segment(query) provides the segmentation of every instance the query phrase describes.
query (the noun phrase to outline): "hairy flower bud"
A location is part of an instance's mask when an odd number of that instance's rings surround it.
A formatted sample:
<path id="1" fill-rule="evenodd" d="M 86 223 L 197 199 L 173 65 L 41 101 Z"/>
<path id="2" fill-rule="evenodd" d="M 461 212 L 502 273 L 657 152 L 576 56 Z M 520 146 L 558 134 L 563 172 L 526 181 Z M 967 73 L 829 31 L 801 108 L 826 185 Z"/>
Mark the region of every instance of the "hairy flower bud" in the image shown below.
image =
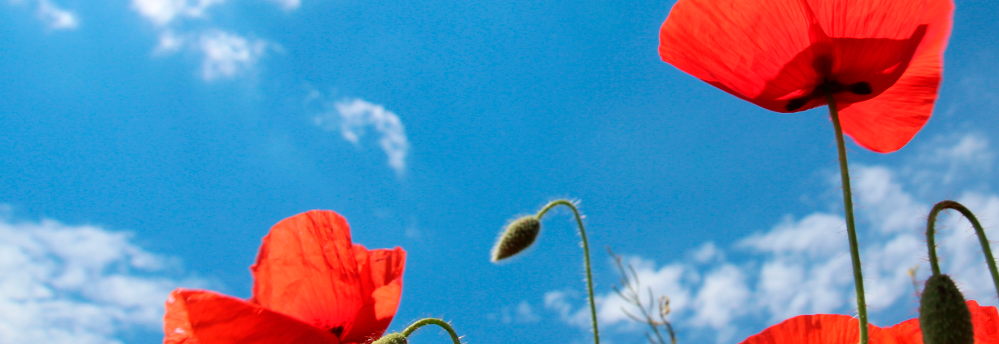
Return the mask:
<path id="1" fill-rule="evenodd" d="M 400 333 L 392 333 L 387 335 L 386 335 L 379 339 L 373 342 L 372 344 L 407 344 L 408 342 L 407 337 Z"/>
<path id="2" fill-rule="evenodd" d="M 510 257 L 520 252 L 530 246 L 536 239 L 540 231 L 541 225 L 539 219 L 533 215 L 528 215 L 520 218 L 510 223 L 505 230 L 500 236 L 491 253 L 491 260 L 494 262 Z"/>
<path id="3" fill-rule="evenodd" d="M 941 274 L 931 276 L 926 283 L 921 297 L 919 322 L 925 344 L 971 344 L 975 343 L 971 315 L 964 298 L 952 280 L 946 275 Z"/>

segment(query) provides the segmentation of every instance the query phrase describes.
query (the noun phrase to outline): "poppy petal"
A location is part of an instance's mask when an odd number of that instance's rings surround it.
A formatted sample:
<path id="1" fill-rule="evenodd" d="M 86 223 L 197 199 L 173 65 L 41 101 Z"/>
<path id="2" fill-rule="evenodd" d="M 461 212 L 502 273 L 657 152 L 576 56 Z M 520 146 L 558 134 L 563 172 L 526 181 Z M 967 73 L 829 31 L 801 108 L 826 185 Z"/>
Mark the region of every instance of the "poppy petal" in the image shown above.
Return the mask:
<path id="1" fill-rule="evenodd" d="M 788 343 L 803 344 L 838 344 L 857 343 L 859 324 L 856 319 L 845 315 L 820 314 L 818 315 L 805 315 L 793 317 L 779 324 L 770 327 L 760 333 L 747 338 L 742 344 L 784 344 Z"/>
<path id="2" fill-rule="evenodd" d="M 676 3 L 661 28 L 659 52 L 662 59 L 681 70 L 736 96 L 773 111 L 786 112 L 787 100 L 805 95 L 806 88 L 820 78 L 813 66 L 816 52 L 809 48 L 816 33 L 810 30 L 812 22 L 804 2 L 799 0 L 752 1 L 732 0 L 683 0 Z"/>
<path id="3" fill-rule="evenodd" d="M 166 313 L 164 317 L 165 344 L 197 344 L 288 343 L 309 343 L 340 344 L 339 339 L 332 334 L 282 314 L 270 311 L 238 299 L 207 291 L 177 289 L 170 294 L 166 303 Z"/>
<path id="4" fill-rule="evenodd" d="M 854 103 L 841 103 L 838 97 L 837 105 L 841 106 L 840 119 L 844 133 L 852 137 L 859 145 L 877 152 L 886 153 L 893 152 L 906 145 L 928 120 L 932 112 L 941 78 L 943 53 L 950 30 L 953 5 L 948 1 L 936 1 L 929 11 L 937 14 L 936 20 L 928 25 L 928 30 L 908 67 L 896 83 L 879 96 L 866 101 Z"/>
<path id="5" fill-rule="evenodd" d="M 355 318 L 355 323 L 351 330 L 343 334 L 342 338 L 345 343 L 362 343 L 381 336 L 390 324 L 397 310 L 401 296 L 402 286 L 402 278 L 405 262 L 406 251 L 398 247 L 391 249 L 368 250 L 363 246 L 357 244 L 353 246 L 361 277 L 362 294 L 366 296 L 363 307 L 359 310 Z"/>
<path id="6" fill-rule="evenodd" d="M 251 301 L 263 307 L 298 319 L 304 322 L 339 335 L 350 331 L 358 311 L 363 305 L 361 280 L 350 237 L 349 226 L 343 217 L 331 211 L 309 211 L 286 219 L 275 225 L 263 240 L 256 262 L 251 268 L 254 278 L 253 297 Z"/>
<path id="7" fill-rule="evenodd" d="M 883 331 L 887 336 L 894 337 L 897 341 L 898 344 L 923 344 L 922 336 L 918 318 L 914 318 L 884 329 Z"/>
<path id="8" fill-rule="evenodd" d="M 972 320 L 975 333 L 975 342 L 979 344 L 987 343 L 992 344 L 999 343 L 999 314 L 996 307 L 989 306 L 985 307 L 979 306 L 977 301 L 966 301 L 972 316 Z"/>

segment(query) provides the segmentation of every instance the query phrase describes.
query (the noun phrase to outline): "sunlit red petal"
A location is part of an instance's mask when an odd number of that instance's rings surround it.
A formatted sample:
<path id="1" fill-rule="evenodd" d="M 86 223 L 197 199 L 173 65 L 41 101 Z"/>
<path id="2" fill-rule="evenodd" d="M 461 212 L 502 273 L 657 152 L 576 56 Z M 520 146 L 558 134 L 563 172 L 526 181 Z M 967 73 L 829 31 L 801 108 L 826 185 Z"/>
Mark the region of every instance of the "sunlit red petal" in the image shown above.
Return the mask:
<path id="1" fill-rule="evenodd" d="M 739 97 L 774 111 L 785 111 L 786 100 L 779 99 L 800 96 L 803 89 L 815 82 L 818 77 L 812 65 L 814 57 L 808 48 L 811 44 L 809 29 L 811 23 L 806 8 L 801 0 L 746 1 L 742 0 L 681 0 L 676 3 L 661 28 L 659 52 L 662 59 L 681 70 Z"/>
<path id="2" fill-rule="evenodd" d="M 770 327 L 760 333 L 746 339 L 742 344 L 784 344 L 788 343 L 803 344 L 857 344 L 859 323 L 855 318 L 843 315 L 820 314 L 796 316 L 776 325 Z M 922 336 L 918 318 L 909 320 L 887 328 L 882 328 L 868 324 L 870 343 L 883 344 L 923 344 Z M 974 301 L 967 301 L 968 307 L 971 312 L 975 333 L 975 344 L 999 344 L 999 313 L 995 307 L 981 307 Z"/>
<path id="3" fill-rule="evenodd" d="M 354 245 L 354 250 L 360 273 L 363 295 L 368 295 L 364 301 L 364 306 L 358 311 L 353 328 L 341 337 L 345 343 L 361 343 L 371 338 L 377 338 L 381 336 L 389 325 L 397 310 L 401 296 L 402 286 L 402 279 L 406 253 L 401 248 L 372 250 L 370 251 L 360 245 Z"/>
<path id="4" fill-rule="evenodd" d="M 949 0 L 942 1 L 936 0 L 928 11 L 935 14 L 934 19 L 928 26 L 929 30 L 917 50 L 907 69 L 893 86 L 877 97 L 863 102 L 841 104 L 840 118 L 844 133 L 852 137 L 859 145 L 872 150 L 885 153 L 895 151 L 906 145 L 928 120 L 932 112 L 941 78 L 943 54 L 950 31 L 953 6 Z"/>
<path id="5" fill-rule="evenodd" d="M 793 317 L 781 323 L 768 328 L 760 333 L 746 339 L 742 344 L 785 344 L 789 343 L 802 344 L 857 344 L 859 324 L 856 319 L 843 315 L 819 314 L 821 315 L 806 315 Z"/>
<path id="6" fill-rule="evenodd" d="M 994 344 L 999 343 L 999 314 L 996 307 L 989 306 L 985 307 L 979 306 L 976 301 L 968 301 L 967 303 L 972 316 L 972 320 L 975 333 L 975 344 Z"/>
<path id="7" fill-rule="evenodd" d="M 897 340 L 897 344 L 923 344 L 922 336 L 919 324 L 919 318 L 914 318 L 890 327 L 886 328 L 882 331 L 886 335 L 894 338 Z"/>
<path id="8" fill-rule="evenodd" d="M 362 293 L 361 278 L 351 241 L 349 227 L 345 219 L 332 211 L 310 211 L 284 220 L 275 225 L 264 239 L 256 263 L 250 268 L 254 276 L 253 301 L 265 308 L 294 317 L 314 326 L 339 334 L 351 332 L 358 311 L 363 307 L 365 297 Z"/>
<path id="9" fill-rule="evenodd" d="M 226 344 L 257 343 L 261 344 L 282 343 L 340 344 L 339 340 L 336 336 L 292 318 L 234 298 L 207 291 L 177 289 L 170 294 L 166 304 L 166 314 L 164 318 L 165 344 Z"/>
<path id="10" fill-rule="evenodd" d="M 679 0 L 660 30 L 660 54 L 663 60 L 690 74 L 734 95 L 768 109 L 781 112 L 799 111 L 826 104 L 819 85 L 829 80 L 844 85 L 865 84 L 868 92 L 837 92 L 836 99 L 843 111 L 844 130 L 863 146 L 882 152 L 894 151 L 907 143 L 929 118 L 938 88 L 943 49 L 951 26 L 952 0 L 780 0 L 759 2 L 735 0 Z"/>

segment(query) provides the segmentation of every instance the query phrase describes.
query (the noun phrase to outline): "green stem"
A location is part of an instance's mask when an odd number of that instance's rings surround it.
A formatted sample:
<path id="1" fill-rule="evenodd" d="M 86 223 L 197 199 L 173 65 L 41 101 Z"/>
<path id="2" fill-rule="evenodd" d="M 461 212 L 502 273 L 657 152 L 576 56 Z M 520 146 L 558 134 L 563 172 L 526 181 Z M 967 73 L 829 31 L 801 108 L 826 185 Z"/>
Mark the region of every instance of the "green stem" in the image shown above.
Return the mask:
<path id="1" fill-rule="evenodd" d="M 442 320 L 434 318 L 425 318 L 414 323 L 405 329 L 402 333 L 405 337 L 410 337 L 408 336 L 417 329 L 426 325 L 432 324 L 437 325 L 445 329 L 449 334 L 454 344 L 461 344 L 459 337 L 450 325 Z"/>
<path id="2" fill-rule="evenodd" d="M 867 344 L 869 340 L 866 304 L 863 283 L 862 270 L 854 219 L 852 198 L 845 145 L 844 139 L 836 106 L 835 100 L 830 92 L 826 92 L 826 97 L 835 131 L 838 151 L 839 161 L 844 199 L 845 215 L 856 290 L 858 309 L 858 314 L 860 337 L 860 344 Z"/>
<path id="3" fill-rule="evenodd" d="M 599 335 L 594 294 L 592 273 L 588 244 L 582 220 L 578 210 L 572 202 L 563 199 L 551 202 L 541 209 L 537 215 L 539 220 L 552 208 L 559 205 L 565 205 L 572 209 L 576 219 L 582 239 L 584 254 L 589 300 L 595 344 L 599 344 Z"/>
<path id="4" fill-rule="evenodd" d="M 997 293 L 999 293 L 999 272 L 988 241 L 985 234 L 983 227 L 973 213 L 964 206 L 954 201 L 946 200 L 936 204 L 931 211 L 928 219 L 927 230 L 927 241 L 929 253 L 930 264 L 934 275 L 939 275 L 940 273 L 936 251 L 934 236 L 935 230 L 935 222 L 939 212 L 946 209 L 953 209 L 958 211 L 970 221 L 976 232 L 982 247 Z"/>

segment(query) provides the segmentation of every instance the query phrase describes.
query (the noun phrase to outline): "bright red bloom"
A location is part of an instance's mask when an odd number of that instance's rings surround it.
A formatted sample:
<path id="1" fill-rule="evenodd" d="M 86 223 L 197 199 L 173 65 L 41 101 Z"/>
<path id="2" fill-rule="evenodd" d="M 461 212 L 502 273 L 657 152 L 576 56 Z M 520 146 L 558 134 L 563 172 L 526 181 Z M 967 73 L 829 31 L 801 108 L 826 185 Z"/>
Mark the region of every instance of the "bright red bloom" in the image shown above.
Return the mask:
<path id="1" fill-rule="evenodd" d="M 405 253 L 401 248 L 373 250 L 352 243 L 348 224 L 343 217 L 331 211 L 311 211 L 285 219 L 275 225 L 263 240 L 256 262 L 251 268 L 254 278 L 253 297 L 247 301 L 208 291 L 177 289 L 167 299 L 164 319 L 165 343 L 204 344 L 235 343 L 320 343 L 329 344 L 368 343 L 381 336 L 393 318 L 400 300 Z"/>
<path id="2" fill-rule="evenodd" d="M 947 0 L 678 0 L 661 28 L 659 53 L 664 61 L 720 89 L 772 111 L 792 112 L 805 110 L 826 104 L 825 91 L 833 92 L 843 130 L 860 145 L 878 152 L 891 152 L 905 146 L 930 118 L 941 77 L 942 59 L 952 22 L 953 2 Z"/>
<path id="3" fill-rule="evenodd" d="M 819 314 L 797 316 L 769 328 L 745 340 L 740 344 L 858 344 L 859 323 L 857 319 L 846 315 Z M 871 343 L 880 344 L 923 344 L 922 334 L 919 327 L 919 321 L 917 317 L 888 328 L 882 328 L 868 324 Z M 976 301 L 967 301 L 972 317 L 976 344 L 999 344 L 999 314 L 996 307 L 980 307 Z"/>

